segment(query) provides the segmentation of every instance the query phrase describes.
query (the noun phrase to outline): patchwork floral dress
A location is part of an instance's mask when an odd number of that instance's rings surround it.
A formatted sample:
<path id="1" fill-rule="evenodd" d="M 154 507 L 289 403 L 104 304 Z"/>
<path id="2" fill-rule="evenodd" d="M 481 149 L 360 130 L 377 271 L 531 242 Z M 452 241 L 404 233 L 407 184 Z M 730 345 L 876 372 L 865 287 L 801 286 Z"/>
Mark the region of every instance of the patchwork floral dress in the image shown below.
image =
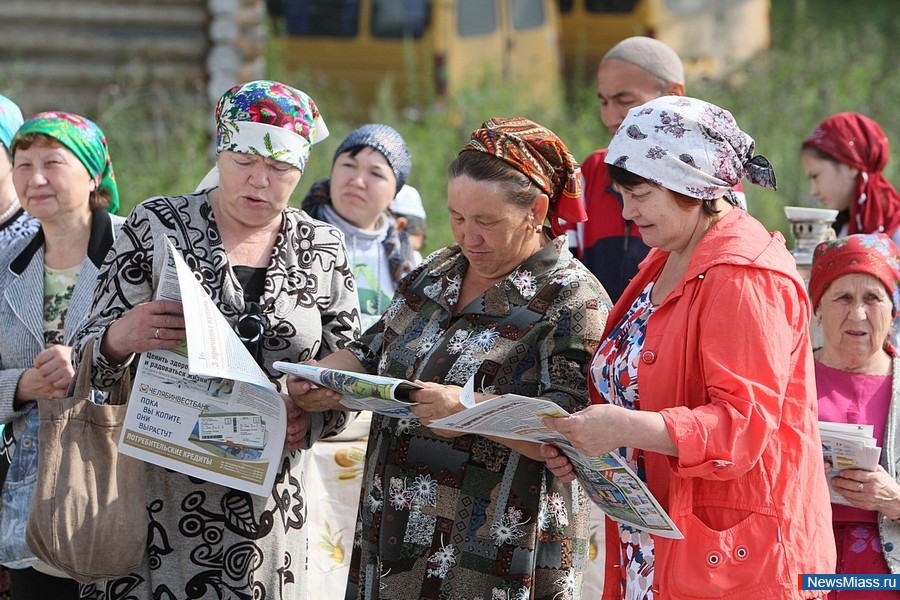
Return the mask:
<path id="1" fill-rule="evenodd" d="M 440 437 L 413 418 L 401 419 L 375 415 L 370 432 L 347 598 L 384 599 L 579 599 L 586 557 L 590 502 L 576 483 L 561 484 L 543 465 L 482 436 Z M 350 348 L 371 373 L 463 386 L 474 375 L 476 392 L 517 394 L 550 399 L 571 412 L 587 407 L 586 370 L 610 309 L 608 297 L 592 274 L 568 252 L 564 236 L 552 241 L 469 305 L 454 312 L 468 263 L 456 245 L 435 253 L 404 280 L 382 320 Z"/>
<path id="2" fill-rule="evenodd" d="M 620 323 L 610 331 L 593 360 L 590 372 L 591 382 L 599 393 L 610 403 L 633 410 L 640 410 L 640 398 L 637 383 L 637 372 L 646 337 L 647 321 L 655 308 L 650 298 L 654 282 L 650 282 L 639 295 Z M 653 600 L 653 594 L 651 590 L 655 565 L 653 550 L 653 539 L 649 533 L 628 525 L 619 523 L 617 527 L 619 535 L 620 567 L 622 597 L 627 600 Z M 643 449 L 622 446 L 618 451 L 633 471 L 646 483 Z"/>

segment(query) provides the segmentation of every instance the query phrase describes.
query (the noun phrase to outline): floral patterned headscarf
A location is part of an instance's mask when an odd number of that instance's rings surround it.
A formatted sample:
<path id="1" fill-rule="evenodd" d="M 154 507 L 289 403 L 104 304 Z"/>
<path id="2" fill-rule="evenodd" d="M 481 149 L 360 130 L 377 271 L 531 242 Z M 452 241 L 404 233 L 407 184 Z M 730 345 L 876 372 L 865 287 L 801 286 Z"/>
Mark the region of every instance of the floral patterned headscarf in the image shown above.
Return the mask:
<path id="1" fill-rule="evenodd" d="M 480 151 L 499 158 L 531 179 L 548 197 L 550 202 L 549 217 L 553 234 L 560 235 L 563 231 L 559 219 L 572 223 L 587 221 L 587 217 L 581 199 L 580 167 L 567 147 L 552 131 L 530 120 L 520 117 L 508 118 L 494 117 L 484 122 L 481 128 L 473 132 L 470 140 L 462 151 Z"/>
<path id="2" fill-rule="evenodd" d="M 30 134 L 41 134 L 57 140 L 77 157 L 98 185 L 98 190 L 106 190 L 111 197 L 107 209 L 109 213 L 116 214 L 119 207 L 119 196 L 112 163 L 105 135 L 95 123 L 83 116 L 64 112 L 42 112 L 31 117 L 23 123 L 17 131 L 11 143 L 11 150 L 14 157 L 17 143 L 23 136 Z"/>
<path id="3" fill-rule="evenodd" d="M 809 285 L 809 294 L 815 311 L 823 295 L 831 283 L 841 276 L 854 273 L 869 275 L 876 278 L 883 284 L 892 300 L 894 317 L 900 309 L 900 251 L 888 235 L 878 234 L 858 234 L 820 243 L 814 250 Z"/>
<path id="4" fill-rule="evenodd" d="M 8 152 L 10 148 L 12 137 L 23 122 L 23 118 L 20 108 L 11 100 L 0 93 L 0 141 Z"/>
<path id="5" fill-rule="evenodd" d="M 881 175 L 889 158 L 889 145 L 887 136 L 877 122 L 859 113 L 846 112 L 832 115 L 817 125 L 801 146 L 814 148 L 830 156 L 839 162 L 859 170 L 856 185 L 856 197 L 850 206 L 849 234 L 883 232 L 890 234 L 900 226 L 900 193 Z"/>
<path id="6" fill-rule="evenodd" d="M 302 172 L 305 168 L 312 145 L 326 138 L 329 132 L 313 100 L 304 92 L 275 81 L 259 80 L 233 87 L 222 96 L 217 105 L 215 115 L 217 127 L 217 151 L 225 150 L 248 153 L 281 161 L 295 166 Z"/>
<path id="7" fill-rule="evenodd" d="M 772 166 L 765 157 L 753 155 L 755 141 L 740 129 L 730 112 L 712 104 L 691 97 L 663 96 L 631 109 L 609 144 L 605 162 L 624 169 L 670 190 L 701 200 L 713 200 L 724 196 L 734 204 L 737 200 L 728 192 L 746 176 L 752 183 L 775 190 L 775 175 Z"/>
<path id="8" fill-rule="evenodd" d="M 268 80 L 258 80 L 231 87 L 218 101 L 215 113 L 217 136 L 217 153 L 224 150 L 245 153 L 277 160 L 291 165 L 303 172 L 307 163 L 311 146 L 326 138 L 330 133 L 313 100 L 303 92 L 280 82 Z M 218 168 L 214 167 L 198 185 L 197 191 L 218 186 L 219 180 Z"/>

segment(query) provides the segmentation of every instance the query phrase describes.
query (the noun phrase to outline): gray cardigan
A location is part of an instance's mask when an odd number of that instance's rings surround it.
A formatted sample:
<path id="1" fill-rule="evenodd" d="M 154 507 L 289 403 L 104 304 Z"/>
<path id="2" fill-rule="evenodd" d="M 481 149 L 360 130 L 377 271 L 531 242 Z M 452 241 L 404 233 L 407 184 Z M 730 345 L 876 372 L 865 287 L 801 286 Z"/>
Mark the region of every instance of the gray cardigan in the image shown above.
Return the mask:
<path id="1" fill-rule="evenodd" d="M 14 423 L 14 431 L 27 410 L 16 411 L 12 408 L 18 382 L 24 371 L 33 366 L 34 357 L 45 348 L 43 304 L 44 280 L 44 231 L 40 229 L 32 236 L 18 240 L 3 250 L 0 260 L 0 360 L 0 423 Z M 88 251 L 81 268 L 64 320 L 63 336 L 66 345 L 74 345 L 76 334 L 86 322 L 91 310 L 99 269 L 125 219 L 107 213 L 104 208 L 93 212 Z"/>
<path id="2" fill-rule="evenodd" d="M 894 358 L 891 401 L 884 436 L 881 463 L 884 469 L 896 480 L 900 479 L 898 475 L 900 471 L 900 455 L 900 397 L 900 358 Z M 895 574 L 900 573 L 900 521 L 889 519 L 883 514 L 879 514 L 878 525 L 883 550 L 886 561 L 891 573 Z"/>

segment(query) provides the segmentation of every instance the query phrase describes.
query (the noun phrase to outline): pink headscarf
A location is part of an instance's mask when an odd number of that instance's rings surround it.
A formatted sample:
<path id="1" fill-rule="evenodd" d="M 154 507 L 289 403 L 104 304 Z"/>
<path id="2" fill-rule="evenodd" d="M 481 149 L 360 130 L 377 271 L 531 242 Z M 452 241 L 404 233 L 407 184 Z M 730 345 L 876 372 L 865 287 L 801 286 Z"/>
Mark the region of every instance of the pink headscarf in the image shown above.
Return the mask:
<path id="1" fill-rule="evenodd" d="M 840 162 L 860 171 L 857 182 L 857 200 L 851 203 L 848 234 L 884 232 L 891 236 L 900 225 L 900 195 L 882 175 L 889 157 L 889 144 L 886 134 L 874 120 L 858 113 L 846 112 L 833 115 L 816 126 L 803 143 L 803 147 L 815 148 Z"/>

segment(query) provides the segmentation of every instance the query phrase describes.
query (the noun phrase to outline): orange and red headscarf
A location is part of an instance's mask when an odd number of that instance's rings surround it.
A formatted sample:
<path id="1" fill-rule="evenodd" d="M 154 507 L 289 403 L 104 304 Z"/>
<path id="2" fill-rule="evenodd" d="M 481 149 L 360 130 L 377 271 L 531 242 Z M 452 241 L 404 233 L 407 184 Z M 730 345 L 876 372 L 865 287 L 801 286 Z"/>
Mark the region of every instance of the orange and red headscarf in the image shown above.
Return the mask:
<path id="1" fill-rule="evenodd" d="M 587 217 L 581 198 L 581 181 L 579 165 L 565 144 L 550 130 L 528 119 L 521 117 L 508 118 L 494 117 L 484 122 L 482 127 L 472 133 L 470 140 L 461 152 L 468 151 L 484 152 L 502 160 L 532 180 L 548 197 L 550 202 L 549 217 L 553 234 L 560 235 L 564 231 L 559 219 L 572 223 L 587 221 Z"/>
<path id="2" fill-rule="evenodd" d="M 857 181 L 857 199 L 851 203 L 848 234 L 885 232 L 890 235 L 900 226 L 900 195 L 882 174 L 889 157 L 889 145 L 887 136 L 876 121 L 858 113 L 846 112 L 833 115 L 816 126 L 803 143 L 803 147 L 815 148 L 836 160 L 860 171 Z"/>

